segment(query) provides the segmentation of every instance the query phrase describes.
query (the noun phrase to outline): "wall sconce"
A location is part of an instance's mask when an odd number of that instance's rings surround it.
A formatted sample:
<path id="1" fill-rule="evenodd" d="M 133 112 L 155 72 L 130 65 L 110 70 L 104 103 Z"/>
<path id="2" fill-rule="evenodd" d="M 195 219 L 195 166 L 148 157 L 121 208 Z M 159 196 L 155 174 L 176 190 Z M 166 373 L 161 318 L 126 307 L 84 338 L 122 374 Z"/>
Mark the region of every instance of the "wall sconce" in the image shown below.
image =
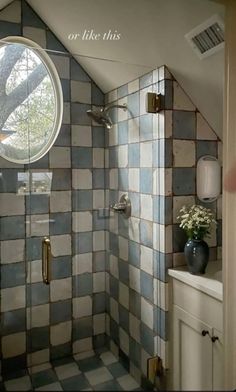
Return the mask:
<path id="1" fill-rule="evenodd" d="M 146 111 L 149 113 L 157 113 L 162 109 L 161 106 L 161 94 L 151 93 L 153 92 L 148 92 L 146 95 Z"/>
<path id="2" fill-rule="evenodd" d="M 203 202 L 212 202 L 216 200 L 219 196 L 221 191 L 221 167 L 218 159 L 213 156 L 204 156 L 199 159 L 197 165 L 197 195 L 199 199 Z"/>

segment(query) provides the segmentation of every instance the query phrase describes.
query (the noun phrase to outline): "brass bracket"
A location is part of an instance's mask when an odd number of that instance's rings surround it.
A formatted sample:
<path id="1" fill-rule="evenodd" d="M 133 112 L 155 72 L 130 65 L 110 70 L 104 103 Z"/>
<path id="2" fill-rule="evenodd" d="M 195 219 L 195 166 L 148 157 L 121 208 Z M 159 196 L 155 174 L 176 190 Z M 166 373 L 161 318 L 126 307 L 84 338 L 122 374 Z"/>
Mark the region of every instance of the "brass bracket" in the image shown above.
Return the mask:
<path id="1" fill-rule="evenodd" d="M 151 358 L 148 359 L 147 364 L 147 378 L 153 385 L 155 382 L 156 377 L 161 377 L 163 374 L 163 370 L 162 359 L 158 356 Z"/>
<path id="2" fill-rule="evenodd" d="M 146 95 L 146 111 L 149 113 L 158 113 L 161 109 L 161 94 L 151 93 L 153 92 L 148 92 Z"/>

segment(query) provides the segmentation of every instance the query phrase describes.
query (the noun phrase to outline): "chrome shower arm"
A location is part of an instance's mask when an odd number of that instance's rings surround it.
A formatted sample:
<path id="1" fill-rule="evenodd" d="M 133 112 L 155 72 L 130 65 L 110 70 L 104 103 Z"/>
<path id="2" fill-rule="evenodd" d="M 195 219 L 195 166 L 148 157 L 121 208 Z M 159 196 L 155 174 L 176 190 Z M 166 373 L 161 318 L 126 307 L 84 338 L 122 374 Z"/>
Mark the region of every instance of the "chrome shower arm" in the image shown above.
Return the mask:
<path id="1" fill-rule="evenodd" d="M 113 108 L 120 108 L 126 111 L 127 109 L 127 105 L 125 104 L 121 105 L 114 104 L 106 106 L 105 107 L 103 110 L 104 114 L 105 113 L 109 110 Z"/>

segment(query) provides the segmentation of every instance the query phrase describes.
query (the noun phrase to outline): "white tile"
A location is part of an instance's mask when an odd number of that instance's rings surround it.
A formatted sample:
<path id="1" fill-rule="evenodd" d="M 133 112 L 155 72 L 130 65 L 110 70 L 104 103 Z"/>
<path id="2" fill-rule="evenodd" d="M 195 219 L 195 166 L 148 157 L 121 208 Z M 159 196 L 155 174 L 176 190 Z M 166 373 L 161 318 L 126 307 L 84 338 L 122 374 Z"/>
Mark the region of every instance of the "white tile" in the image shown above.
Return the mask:
<path id="1" fill-rule="evenodd" d="M 140 343 L 140 320 L 139 320 L 131 313 L 129 313 L 129 323 L 130 333 L 133 339 Z"/>
<path id="2" fill-rule="evenodd" d="M 119 282 L 119 303 L 125 307 L 127 309 L 129 309 L 129 290 L 128 286 L 127 286 L 121 282 Z"/>
<path id="3" fill-rule="evenodd" d="M 158 69 L 154 69 L 153 72 L 153 83 L 157 83 L 159 80 L 159 69 L 157 68 Z"/>
<path id="4" fill-rule="evenodd" d="M 42 305 L 34 306 L 30 308 L 27 308 L 27 329 L 35 328 L 37 327 L 41 327 L 49 325 L 49 304 L 44 304 Z"/>
<path id="5" fill-rule="evenodd" d="M 12 335 L 3 336 L 1 340 L 2 346 L 2 354 L 3 358 L 11 358 L 17 356 L 19 356 L 25 352 L 26 352 L 26 333 L 24 332 L 18 332 L 20 333 L 10 334 Z"/>
<path id="6" fill-rule="evenodd" d="M 28 262 L 27 281 L 27 283 L 31 283 L 42 282 L 42 260 L 34 260 L 29 262 Z"/>
<path id="7" fill-rule="evenodd" d="M 44 363 L 49 361 L 50 354 L 49 356 L 49 349 L 45 349 L 43 350 L 37 351 L 33 353 L 27 354 L 27 365 L 30 366 L 42 364 L 46 364 Z"/>
<path id="8" fill-rule="evenodd" d="M 105 272 L 95 272 L 97 273 L 93 273 L 93 292 L 96 293 L 105 291 Z"/>
<path id="9" fill-rule="evenodd" d="M 93 334 L 95 335 L 99 335 L 105 333 L 106 329 L 106 322 L 105 324 L 106 317 L 105 313 L 101 313 L 93 316 Z"/>
<path id="10" fill-rule="evenodd" d="M 113 377 L 106 367 L 99 367 L 101 368 L 97 369 L 87 372 L 84 373 L 85 376 L 91 385 L 94 386 L 105 382 L 113 379 Z"/>
<path id="11" fill-rule="evenodd" d="M 25 204 L 24 200 L 25 200 L 24 196 L 12 193 L 0 193 L 0 215 L 3 216 L 24 215 L 25 211 Z"/>
<path id="12" fill-rule="evenodd" d="M 73 353 L 77 355 L 74 355 L 75 360 L 78 360 L 88 358 L 95 355 L 92 349 L 92 338 L 90 337 L 91 338 L 86 338 L 78 340 L 73 342 Z"/>
<path id="13" fill-rule="evenodd" d="M 129 270 L 130 288 L 131 288 L 139 293 L 140 293 L 140 269 L 137 268 L 131 265 L 129 265 Z"/>
<path id="14" fill-rule="evenodd" d="M 173 143 L 173 153 L 174 167 L 194 167 L 196 162 L 196 153 L 195 142 L 193 141 L 178 140 L 174 140 Z"/>
<path id="15" fill-rule="evenodd" d="M 85 232 L 92 231 L 92 213 L 89 211 L 84 211 L 82 212 L 73 212 L 72 215 L 72 228 L 74 232 Z"/>
<path id="16" fill-rule="evenodd" d="M 73 298 L 73 318 L 80 318 L 92 315 L 92 298 L 89 296 L 85 296 L 83 297 Z"/>
<path id="17" fill-rule="evenodd" d="M 26 26 L 24 27 L 23 28 L 23 36 L 35 42 L 43 48 L 46 48 L 46 30 L 44 29 L 27 26 Z"/>
<path id="18" fill-rule="evenodd" d="M 157 335 L 154 339 L 154 349 L 158 356 L 159 355 L 162 359 L 164 368 L 168 368 L 169 367 L 168 352 L 169 352 L 168 347 L 168 342 L 166 342 L 158 336 Z"/>
<path id="19" fill-rule="evenodd" d="M 168 283 L 165 283 L 159 280 L 154 278 L 154 304 L 165 311 L 168 311 L 168 300 L 169 292 Z"/>
<path id="20" fill-rule="evenodd" d="M 163 80 L 165 77 L 165 66 L 162 66 L 158 68 L 159 74 L 159 81 Z"/>
<path id="21" fill-rule="evenodd" d="M 140 143 L 140 167 L 152 167 L 152 142 L 146 142 L 144 143 Z"/>
<path id="22" fill-rule="evenodd" d="M 119 311 L 118 302 L 116 301 L 111 297 L 110 300 L 110 314 L 111 318 L 113 318 L 118 324 L 119 322 Z"/>
<path id="23" fill-rule="evenodd" d="M 51 191 L 50 204 L 50 210 L 52 213 L 57 212 L 64 212 L 71 211 L 71 191 L 53 191 L 52 193 Z"/>
<path id="24" fill-rule="evenodd" d="M 105 250 L 105 231 L 94 231 L 93 234 L 93 251 L 100 251 Z"/>
<path id="25" fill-rule="evenodd" d="M 46 385 L 43 386 L 35 389 L 35 391 L 63 391 L 61 384 L 59 382 L 56 382 Z"/>
<path id="26" fill-rule="evenodd" d="M 128 121 L 128 139 L 129 143 L 134 143 L 139 142 L 139 118 L 137 117 L 138 118 L 130 119 Z"/>
<path id="27" fill-rule="evenodd" d="M 217 140 L 217 136 L 210 126 L 204 118 L 200 113 L 197 113 L 197 139 L 204 140 Z"/>
<path id="28" fill-rule="evenodd" d="M 19 240 L 1 241 L 1 262 L 2 264 L 6 264 L 14 262 L 19 262 L 24 261 L 25 241 L 22 239 L 17 239 Z"/>
<path id="29" fill-rule="evenodd" d="M 50 298 L 52 302 L 54 302 L 70 298 L 72 297 L 72 283 L 71 278 L 66 278 L 64 279 L 52 280 L 50 284 L 51 289 L 50 292 Z"/>
<path id="30" fill-rule="evenodd" d="M 111 91 L 108 93 L 108 101 L 109 103 L 113 102 L 117 100 L 117 89 L 115 89 Z"/>
<path id="31" fill-rule="evenodd" d="M 197 109 L 196 108 L 188 96 L 178 83 L 174 81 L 173 84 L 173 109 L 175 110 L 179 110 L 194 111 Z"/>
<path id="32" fill-rule="evenodd" d="M 35 365 L 31 367 L 29 367 L 29 370 L 28 368 L 30 374 L 32 375 L 33 374 L 38 373 L 45 370 L 51 369 L 52 367 L 51 363 L 47 362 L 48 363 L 38 364 L 40 365 Z"/>
<path id="33" fill-rule="evenodd" d="M 124 329 L 120 327 L 119 329 L 119 333 L 120 347 L 123 352 L 128 356 L 129 356 L 129 345 L 130 341 L 129 336 Z"/>
<path id="34" fill-rule="evenodd" d="M 154 249 L 164 253 L 167 253 L 166 247 L 167 249 L 166 242 L 167 244 L 166 237 L 167 237 L 166 232 L 166 227 L 163 225 L 157 224 L 153 224 L 153 236 L 154 240 L 153 241 L 153 245 Z M 170 247 L 170 245 L 172 250 L 172 237 L 171 239 L 171 243 L 167 246 Z M 171 231 L 171 238 L 172 236 L 172 229 Z M 170 228 L 169 231 L 170 233 Z"/>
<path id="35" fill-rule="evenodd" d="M 141 384 L 141 372 L 140 368 L 136 367 L 131 361 L 130 366 L 129 372 L 130 374 L 140 386 Z"/>
<path id="36" fill-rule="evenodd" d="M 151 195 L 141 194 L 141 218 L 144 219 L 152 221 L 153 219 L 153 202 L 152 197 Z"/>
<path id="37" fill-rule="evenodd" d="M 21 23 L 21 2 L 19 1 L 13 1 L 15 2 L 11 3 L 6 7 L 2 9 L 1 10 L 0 19 L 3 21 L 15 23 Z"/>
<path id="38" fill-rule="evenodd" d="M 49 156 L 50 168 L 69 168 L 71 167 L 71 163 L 70 148 L 68 147 L 52 147 L 49 152 Z"/>
<path id="39" fill-rule="evenodd" d="M 194 203 L 195 205 L 195 197 L 193 196 L 174 196 L 173 199 L 173 223 L 177 223 L 177 217 L 179 214 L 180 209 L 184 206 L 184 205 L 188 207 L 193 205 Z"/>
<path id="40" fill-rule="evenodd" d="M 141 245 L 141 249 L 140 264 L 140 268 L 144 271 L 151 275 L 153 275 L 153 251 L 152 249 L 145 246 Z"/>
<path id="41" fill-rule="evenodd" d="M 107 366 L 117 362 L 117 358 L 109 351 L 107 352 L 105 352 L 100 355 L 100 357 L 106 367 Z"/>
<path id="42" fill-rule="evenodd" d="M 110 232 L 118 234 L 118 214 L 111 210 L 110 211 L 109 228 Z"/>
<path id="43" fill-rule="evenodd" d="M 92 131 L 90 126 L 80 125 L 72 125 L 71 136 L 71 140 L 72 146 L 89 147 L 93 146 L 92 145 Z"/>
<path id="44" fill-rule="evenodd" d="M 153 306 L 147 301 L 142 297 L 141 298 L 141 319 L 143 323 L 147 325 L 150 329 L 153 329 Z"/>
<path id="45" fill-rule="evenodd" d="M 134 379 L 133 377 L 128 374 L 117 378 L 117 381 L 123 389 L 123 390 L 128 391 L 130 391 L 139 388 L 140 386 Z"/>
<path id="46" fill-rule="evenodd" d="M 73 169 L 72 172 L 72 187 L 75 189 L 92 189 L 92 171 L 88 169 Z"/>
<path id="47" fill-rule="evenodd" d="M 109 146 L 114 146 L 118 144 L 118 129 L 117 124 L 113 124 L 112 128 L 109 131 L 108 138 L 109 136 Z"/>
<path id="48" fill-rule="evenodd" d="M 78 367 L 78 365 L 74 362 L 72 363 L 70 363 L 63 365 L 55 367 L 55 371 L 59 380 L 62 380 L 79 375 L 81 372 Z"/>
<path id="49" fill-rule="evenodd" d="M 124 121 L 127 120 L 128 116 L 128 111 L 129 110 L 125 109 L 119 108 L 121 109 L 117 109 L 118 113 L 118 122 Z M 118 105 L 127 105 L 127 97 L 125 97 L 118 100 Z"/>
<path id="50" fill-rule="evenodd" d="M 40 214 L 38 215 L 27 215 L 26 218 L 26 233 L 27 237 L 31 237 L 31 236 L 35 237 L 40 236 L 45 236 L 49 235 L 49 215 L 47 214 Z"/>
<path id="51" fill-rule="evenodd" d="M 140 169 L 136 169 L 130 168 L 129 171 L 129 189 L 130 191 L 139 192 L 140 186 Z"/>
<path id="52" fill-rule="evenodd" d="M 105 164 L 104 148 L 93 148 L 93 168 L 104 168 Z"/>
<path id="53" fill-rule="evenodd" d="M 110 169 L 109 174 L 109 188 L 112 189 L 118 189 L 118 169 Z"/>
<path id="54" fill-rule="evenodd" d="M 91 83 L 89 82 L 83 82 L 71 80 L 71 101 L 73 102 L 77 102 L 90 104 L 91 102 Z"/>
<path id="55" fill-rule="evenodd" d="M 130 94 L 135 92 L 139 90 L 139 79 L 136 79 L 128 83 L 128 93 Z"/>
<path id="56" fill-rule="evenodd" d="M 119 257 L 125 261 L 128 261 L 128 239 L 125 238 L 121 236 L 119 236 Z"/>
<path id="57" fill-rule="evenodd" d="M 4 312 L 18 309 L 26 307 L 25 306 L 26 301 L 25 296 L 25 286 L 15 286 L 17 287 L 2 289 L 1 292 L 1 312 Z"/>
<path id="58" fill-rule="evenodd" d="M 104 208 L 105 204 L 105 195 L 104 190 L 93 190 L 93 208 L 96 209 L 100 208 Z"/>
<path id="59" fill-rule="evenodd" d="M 71 339 L 72 322 L 70 321 L 66 321 L 53 326 L 50 326 L 50 342 L 52 346 L 55 346 L 69 342 Z"/>
<path id="60" fill-rule="evenodd" d="M 72 271 L 73 275 L 78 275 L 86 273 L 91 273 L 92 271 L 92 253 L 86 253 L 84 254 L 80 254 L 73 256 L 72 261 Z"/>
<path id="61" fill-rule="evenodd" d="M 16 379 L 6 381 L 4 384 L 7 391 L 28 391 L 32 390 L 32 388 L 30 378 L 29 376 L 23 376 L 25 377 L 15 378 Z"/>
<path id="62" fill-rule="evenodd" d="M 66 255 L 71 255 L 71 236 L 69 235 L 57 235 L 55 236 L 51 236 L 51 248 L 52 254 L 54 257 Z"/>
<path id="63" fill-rule="evenodd" d="M 118 166 L 119 168 L 123 168 L 127 167 L 128 163 L 128 147 L 127 145 L 123 145 L 118 147 Z"/>
<path id="64" fill-rule="evenodd" d="M 140 219 L 134 217 L 130 217 L 132 218 L 129 218 L 129 234 L 130 240 L 132 240 L 138 242 L 140 241 Z"/>
<path id="65" fill-rule="evenodd" d="M 51 58 L 53 62 L 56 67 L 60 78 L 65 79 L 70 79 L 70 60 L 69 56 L 55 55 L 50 55 Z"/>
<path id="66" fill-rule="evenodd" d="M 119 279 L 119 275 L 118 262 L 118 258 L 116 256 L 112 255 L 110 255 L 110 274 L 113 276 L 117 279 Z"/>

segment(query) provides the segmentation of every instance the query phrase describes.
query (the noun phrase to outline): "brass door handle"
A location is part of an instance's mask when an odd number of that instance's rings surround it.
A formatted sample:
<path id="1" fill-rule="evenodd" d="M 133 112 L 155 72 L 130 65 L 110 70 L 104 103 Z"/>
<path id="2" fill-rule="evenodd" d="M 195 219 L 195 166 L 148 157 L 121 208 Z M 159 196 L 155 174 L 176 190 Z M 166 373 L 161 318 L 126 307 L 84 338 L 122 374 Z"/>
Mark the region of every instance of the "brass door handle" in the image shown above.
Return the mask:
<path id="1" fill-rule="evenodd" d="M 51 272 L 50 268 L 51 256 L 51 247 L 50 240 L 48 237 L 44 237 L 43 241 L 42 242 L 42 273 L 43 281 L 45 284 L 49 284 L 51 279 Z"/>

